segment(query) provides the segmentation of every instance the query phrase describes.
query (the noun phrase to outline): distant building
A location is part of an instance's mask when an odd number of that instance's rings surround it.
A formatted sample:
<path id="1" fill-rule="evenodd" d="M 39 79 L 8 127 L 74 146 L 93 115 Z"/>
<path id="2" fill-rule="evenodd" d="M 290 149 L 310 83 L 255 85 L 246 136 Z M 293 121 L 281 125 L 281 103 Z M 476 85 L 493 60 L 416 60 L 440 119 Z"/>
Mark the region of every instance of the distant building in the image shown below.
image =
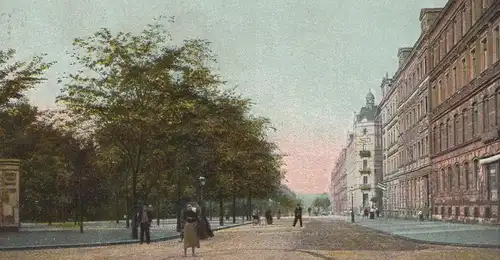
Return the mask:
<path id="1" fill-rule="evenodd" d="M 352 132 L 349 133 L 346 146 L 338 157 L 331 178 L 332 184 L 330 185 L 331 189 L 334 211 L 345 211 L 350 209 L 352 204 L 356 214 L 362 212 L 364 208 L 370 207 L 375 204 L 370 201 L 377 197 L 376 188 L 376 175 L 381 169 L 380 163 L 377 163 L 375 154 L 378 129 L 377 128 L 376 116 L 378 112 L 378 106 L 375 105 L 375 99 L 373 94 L 369 92 L 366 97 L 366 104 L 355 116 L 352 128 Z"/>

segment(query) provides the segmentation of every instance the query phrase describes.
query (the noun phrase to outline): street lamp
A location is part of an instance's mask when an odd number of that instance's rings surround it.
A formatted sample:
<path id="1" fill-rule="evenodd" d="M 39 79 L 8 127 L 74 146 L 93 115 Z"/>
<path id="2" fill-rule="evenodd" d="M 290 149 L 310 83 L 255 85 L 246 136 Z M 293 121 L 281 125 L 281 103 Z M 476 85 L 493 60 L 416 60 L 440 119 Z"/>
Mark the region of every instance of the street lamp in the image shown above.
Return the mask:
<path id="1" fill-rule="evenodd" d="M 354 223 L 355 223 L 354 207 L 354 196 L 353 198 L 354 189 L 352 186 L 350 190 L 351 194 L 351 222 Z"/>
<path id="2" fill-rule="evenodd" d="M 204 211 L 203 191 L 203 186 L 204 186 L 206 182 L 205 177 L 201 176 L 198 178 L 199 184 L 199 189 L 200 195 L 199 195 L 201 210 L 202 214 L 206 213 Z"/>

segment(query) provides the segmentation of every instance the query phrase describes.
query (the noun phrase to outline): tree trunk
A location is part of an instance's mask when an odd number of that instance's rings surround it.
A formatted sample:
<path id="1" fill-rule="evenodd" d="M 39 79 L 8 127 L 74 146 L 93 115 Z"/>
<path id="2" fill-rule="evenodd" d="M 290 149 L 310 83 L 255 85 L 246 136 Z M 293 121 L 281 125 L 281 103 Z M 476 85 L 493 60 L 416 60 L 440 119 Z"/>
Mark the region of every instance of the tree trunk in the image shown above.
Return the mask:
<path id="1" fill-rule="evenodd" d="M 160 201 L 157 197 L 157 211 L 156 215 L 157 221 L 157 226 L 160 226 Z"/>
<path id="2" fill-rule="evenodd" d="M 209 215 L 210 221 L 212 221 L 213 213 L 212 204 L 212 200 L 210 200 L 209 203 Z"/>
<path id="3" fill-rule="evenodd" d="M 137 196 L 136 192 L 137 180 L 137 172 L 134 171 L 132 174 L 132 220 L 132 239 L 137 239 L 138 237 L 138 233 L 136 219 L 135 214 L 136 216 L 137 208 Z"/>
<path id="4" fill-rule="evenodd" d="M 222 226 L 224 225 L 224 206 L 223 202 L 224 204 L 222 197 L 219 202 L 219 225 Z"/>
<path id="5" fill-rule="evenodd" d="M 115 198 L 116 202 L 116 222 L 118 225 L 120 218 L 120 209 L 119 211 L 120 206 L 118 194 Z"/>
<path id="6" fill-rule="evenodd" d="M 236 222 L 236 196 L 234 192 L 233 191 L 232 200 L 233 200 L 232 203 L 232 210 L 233 212 L 232 211 L 233 224 L 237 223 Z"/>
<path id="7" fill-rule="evenodd" d="M 247 208 L 248 212 L 248 216 L 249 216 L 248 220 L 251 220 L 252 212 L 252 201 L 251 192 L 249 189 L 248 198 L 248 204 L 247 202 L 248 210 Z"/>
<path id="8" fill-rule="evenodd" d="M 177 189 L 176 194 L 177 192 L 176 209 L 176 217 L 177 221 L 176 226 L 176 230 L 179 232 L 181 229 L 181 212 L 182 208 L 181 203 L 181 191 L 180 182 L 178 179 L 177 184 Z"/>

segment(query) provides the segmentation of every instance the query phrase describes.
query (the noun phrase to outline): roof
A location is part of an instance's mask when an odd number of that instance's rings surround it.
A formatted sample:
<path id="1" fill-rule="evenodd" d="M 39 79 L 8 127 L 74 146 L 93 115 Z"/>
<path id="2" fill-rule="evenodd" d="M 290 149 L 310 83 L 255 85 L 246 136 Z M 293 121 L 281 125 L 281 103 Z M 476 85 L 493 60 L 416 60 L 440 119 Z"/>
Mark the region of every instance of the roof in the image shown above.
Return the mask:
<path id="1" fill-rule="evenodd" d="M 368 107 L 366 106 L 361 108 L 360 112 L 356 117 L 356 121 L 359 122 L 366 118 L 369 121 L 375 121 L 378 109 L 378 106 L 374 105 L 376 106 Z"/>

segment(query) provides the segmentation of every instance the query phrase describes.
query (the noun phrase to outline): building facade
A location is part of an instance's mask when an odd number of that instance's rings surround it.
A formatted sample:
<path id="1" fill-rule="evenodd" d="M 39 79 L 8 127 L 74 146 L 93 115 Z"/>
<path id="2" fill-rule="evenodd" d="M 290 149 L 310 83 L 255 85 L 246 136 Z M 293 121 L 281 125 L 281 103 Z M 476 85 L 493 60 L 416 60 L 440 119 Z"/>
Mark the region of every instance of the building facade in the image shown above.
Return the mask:
<path id="1" fill-rule="evenodd" d="M 378 107 L 375 103 L 374 95 L 370 92 L 366 97 L 366 104 L 355 116 L 352 128 L 352 132 L 349 133 L 346 146 L 338 157 L 331 179 L 332 195 L 334 203 L 338 209 L 335 213 L 344 213 L 353 207 L 355 214 L 358 214 L 368 207 L 372 206 L 374 201 L 377 196 L 375 184 L 377 172 L 381 172 L 381 163 L 377 160 L 376 153 L 377 135 L 378 133 L 376 116 L 378 111 Z"/>
<path id="2" fill-rule="evenodd" d="M 429 37 L 430 56 L 431 60 L 429 72 L 431 109 L 430 120 L 431 125 L 432 171 L 432 185 L 434 201 L 433 214 L 436 219 L 457 220 L 467 222 L 500 223 L 498 194 L 499 186 L 499 175 L 500 143 L 499 139 L 500 121 L 500 1 L 488 0 L 457 0 L 448 2 L 434 24 Z"/>
<path id="3" fill-rule="evenodd" d="M 345 214 L 348 209 L 347 187 L 346 184 L 346 170 L 345 166 L 346 154 L 346 149 L 344 148 L 340 153 L 337 158 L 334 167 L 333 171 L 331 172 L 330 185 L 330 198 L 332 202 L 332 211 L 336 214 Z"/>

